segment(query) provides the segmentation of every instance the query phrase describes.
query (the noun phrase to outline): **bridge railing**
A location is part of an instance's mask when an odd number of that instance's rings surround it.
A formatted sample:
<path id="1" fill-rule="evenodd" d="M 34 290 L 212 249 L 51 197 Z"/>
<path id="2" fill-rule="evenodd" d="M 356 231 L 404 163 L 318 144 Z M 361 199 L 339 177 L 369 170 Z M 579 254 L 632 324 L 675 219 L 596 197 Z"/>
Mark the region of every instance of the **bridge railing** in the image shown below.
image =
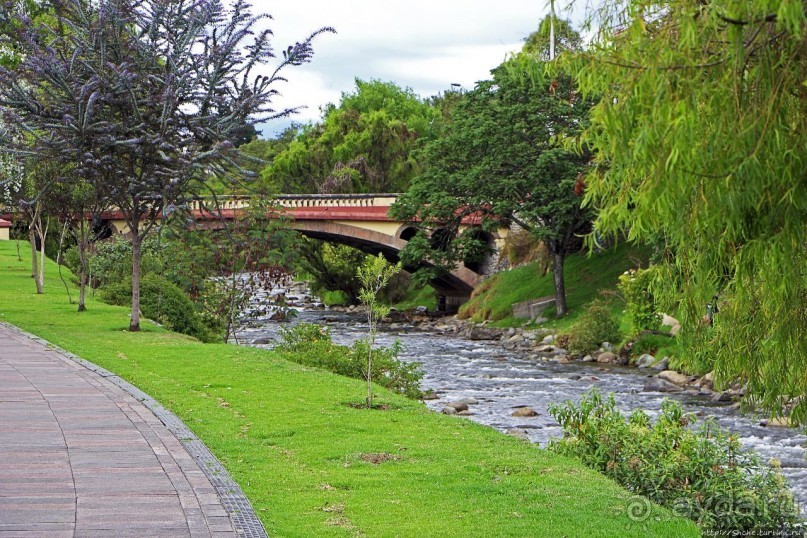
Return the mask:
<path id="1" fill-rule="evenodd" d="M 278 195 L 273 199 L 280 207 L 289 208 L 326 207 L 387 207 L 396 201 L 398 194 L 385 194 L 346 194 L 326 195 L 322 194 Z M 204 198 L 191 202 L 190 207 L 193 211 L 211 210 L 217 207 L 226 210 L 242 209 L 249 206 L 250 196 L 222 196 L 217 198 Z"/>

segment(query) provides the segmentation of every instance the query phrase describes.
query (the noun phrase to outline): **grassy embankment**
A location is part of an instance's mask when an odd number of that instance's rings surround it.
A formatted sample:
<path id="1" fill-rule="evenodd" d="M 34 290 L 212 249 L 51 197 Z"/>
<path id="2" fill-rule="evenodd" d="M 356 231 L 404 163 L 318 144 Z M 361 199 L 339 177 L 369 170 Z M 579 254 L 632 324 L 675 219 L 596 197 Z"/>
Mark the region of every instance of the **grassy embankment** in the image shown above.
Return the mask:
<path id="1" fill-rule="evenodd" d="M 625 304 L 617 289 L 617 283 L 620 275 L 629 269 L 640 267 L 647 267 L 650 249 L 623 244 L 599 253 L 579 253 L 571 255 L 566 260 L 564 273 L 566 286 L 569 314 L 561 319 L 556 319 L 554 303 L 543 312 L 548 321 L 540 325 L 564 333 L 575 323 L 590 301 L 600 298 L 607 300 L 614 318 L 618 320 L 623 342 L 611 342 L 617 344 L 630 340 L 634 342 L 633 355 L 638 356 L 644 353 L 653 353 L 660 357 L 668 356 L 675 357 L 680 353 L 678 341 L 662 335 L 644 334 L 637 338 L 628 316 L 624 310 Z M 477 289 L 473 298 L 461 308 L 460 315 L 478 322 L 488 319 L 500 327 L 523 326 L 526 320 L 513 318 L 512 304 L 547 296 L 554 296 L 555 290 L 552 272 L 542 273 L 539 262 L 533 262 L 513 270 L 501 272 L 484 281 Z M 706 372 L 692 372 L 702 374 Z"/>
<path id="2" fill-rule="evenodd" d="M 601 292 L 615 292 L 619 276 L 627 270 L 639 266 L 647 267 L 648 254 L 647 249 L 632 247 L 626 243 L 608 250 L 590 255 L 586 252 L 569 255 L 565 262 L 564 272 L 569 315 L 561 320 L 555 319 L 555 309 L 554 304 L 547 308 L 543 314 L 550 320 L 544 326 L 566 328 L 576 320 L 585 304 L 600 296 Z M 525 322 L 512 316 L 512 304 L 547 296 L 555 297 L 555 289 L 552 271 L 543 274 L 537 261 L 512 270 L 500 272 L 483 282 L 477 289 L 473 298 L 461 308 L 460 314 L 478 321 L 489 319 L 499 326 L 520 326 Z M 619 314 L 625 305 L 616 299 L 613 303 L 615 314 Z"/>
<path id="3" fill-rule="evenodd" d="M 36 296 L 28 265 L 18 261 L 12 241 L 0 243 L 0 320 L 13 323 L 118 374 L 155 397 L 182 418 L 224 464 L 246 492 L 271 536 L 698 536 L 696 526 L 657 507 L 645 522 L 633 522 L 625 512 L 630 496 L 615 483 L 577 463 L 469 421 L 428 412 L 423 405 L 378 389 L 379 399 L 391 407 L 385 411 L 357 409 L 348 404 L 362 400 L 363 383 L 292 363 L 266 351 L 219 344 L 204 344 L 146 323 L 141 333 L 128 333 L 128 310 L 89 300 L 87 312 L 79 314 L 68 302 L 52 262 L 47 267 L 46 295 Z"/>

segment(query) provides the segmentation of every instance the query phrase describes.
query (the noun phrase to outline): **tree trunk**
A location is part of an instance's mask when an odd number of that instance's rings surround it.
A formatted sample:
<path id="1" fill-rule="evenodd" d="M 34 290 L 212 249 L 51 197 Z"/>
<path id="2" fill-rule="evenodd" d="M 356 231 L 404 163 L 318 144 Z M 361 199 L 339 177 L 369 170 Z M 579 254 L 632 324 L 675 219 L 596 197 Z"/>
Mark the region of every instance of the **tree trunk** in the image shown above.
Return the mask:
<path id="1" fill-rule="evenodd" d="M 44 285 L 45 259 L 46 257 L 45 246 L 50 223 L 50 217 L 47 218 L 45 226 L 43 228 L 41 217 L 40 215 L 38 222 L 38 230 L 40 241 L 40 246 L 39 273 L 37 279 L 37 289 L 39 294 L 44 294 Z"/>
<path id="2" fill-rule="evenodd" d="M 39 274 L 38 267 L 38 261 L 36 245 L 36 234 L 34 228 L 33 221 L 29 228 L 29 239 L 31 248 L 32 262 L 32 270 L 31 277 L 37 281 L 37 275 Z"/>
<path id="3" fill-rule="evenodd" d="M 132 307 L 129 331 L 136 332 L 140 330 L 140 270 L 142 238 L 136 225 L 132 230 Z"/>
<path id="4" fill-rule="evenodd" d="M 564 269 L 565 253 L 552 252 L 552 265 L 555 287 L 556 309 L 557 317 L 562 317 L 566 315 L 568 310 L 566 300 L 564 273 Z"/>
<path id="5" fill-rule="evenodd" d="M 79 225 L 79 230 L 78 251 L 80 259 L 80 272 L 79 279 L 80 287 L 78 303 L 78 311 L 81 312 L 86 311 L 86 306 L 85 302 L 86 296 L 86 289 L 88 281 L 87 258 L 87 237 L 88 233 L 87 228 L 87 224 L 82 220 Z"/>

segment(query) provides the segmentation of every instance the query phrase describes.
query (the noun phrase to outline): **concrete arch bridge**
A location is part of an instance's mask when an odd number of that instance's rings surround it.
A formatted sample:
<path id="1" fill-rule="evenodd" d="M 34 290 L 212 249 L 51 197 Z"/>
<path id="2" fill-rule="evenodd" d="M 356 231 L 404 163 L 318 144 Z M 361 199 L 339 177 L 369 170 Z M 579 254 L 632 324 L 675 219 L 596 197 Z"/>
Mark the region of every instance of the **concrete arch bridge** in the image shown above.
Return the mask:
<path id="1" fill-rule="evenodd" d="M 397 194 L 354 194 L 350 195 L 281 195 L 276 198 L 276 203 L 291 219 L 291 226 L 305 236 L 334 243 L 348 245 L 373 255 L 380 253 L 393 263 L 399 261 L 399 253 L 418 230 L 410 223 L 402 222 L 389 216 L 389 209 L 397 198 Z M 493 271 L 502 242 L 508 230 L 504 228 L 493 233 L 486 233 L 469 221 L 462 226 L 461 233 L 476 233 L 491 247 L 487 259 L 462 264 L 450 273 L 439 276 L 431 283 L 438 293 L 445 296 L 449 307 L 458 305 L 465 301 L 482 278 Z M 230 220 L 249 205 L 249 197 L 234 197 L 218 198 L 218 210 L 211 211 L 212 200 L 194 202 L 190 208 L 192 215 L 202 227 L 215 228 L 222 218 Z M 129 231 L 120 211 L 112 210 L 102 213 L 101 218 L 113 234 L 125 234 Z M 431 236 L 442 241 L 450 238 L 445 236 L 448 230 L 435 230 Z"/>

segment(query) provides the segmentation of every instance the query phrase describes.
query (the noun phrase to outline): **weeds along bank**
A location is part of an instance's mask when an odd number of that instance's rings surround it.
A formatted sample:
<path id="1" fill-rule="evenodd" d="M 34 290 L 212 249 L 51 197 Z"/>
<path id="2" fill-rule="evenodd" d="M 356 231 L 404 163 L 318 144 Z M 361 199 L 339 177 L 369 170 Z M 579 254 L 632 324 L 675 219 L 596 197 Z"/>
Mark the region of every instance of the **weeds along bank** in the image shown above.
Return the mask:
<path id="1" fill-rule="evenodd" d="M 568 458 L 554 455 L 481 426 L 428 412 L 422 404 L 377 387 L 377 400 L 385 409 L 360 409 L 367 391 L 363 382 L 284 360 L 271 352 L 222 344 L 207 344 L 145 323 L 141 333 L 127 332 L 128 310 L 91 300 L 85 313 L 77 313 L 58 284 L 55 265 L 47 263 L 45 295 L 36 296 L 27 263 L 18 261 L 13 243 L 0 243 L 0 318 L 121 375 L 171 409 L 204 441 L 244 489 L 271 536 L 338 536 L 361 533 L 371 536 L 553 536 L 557 535 L 654 536 L 697 536 L 696 525 L 652 504 L 652 517 L 642 522 L 632 520 L 627 510 L 631 496 L 617 484 Z"/>

